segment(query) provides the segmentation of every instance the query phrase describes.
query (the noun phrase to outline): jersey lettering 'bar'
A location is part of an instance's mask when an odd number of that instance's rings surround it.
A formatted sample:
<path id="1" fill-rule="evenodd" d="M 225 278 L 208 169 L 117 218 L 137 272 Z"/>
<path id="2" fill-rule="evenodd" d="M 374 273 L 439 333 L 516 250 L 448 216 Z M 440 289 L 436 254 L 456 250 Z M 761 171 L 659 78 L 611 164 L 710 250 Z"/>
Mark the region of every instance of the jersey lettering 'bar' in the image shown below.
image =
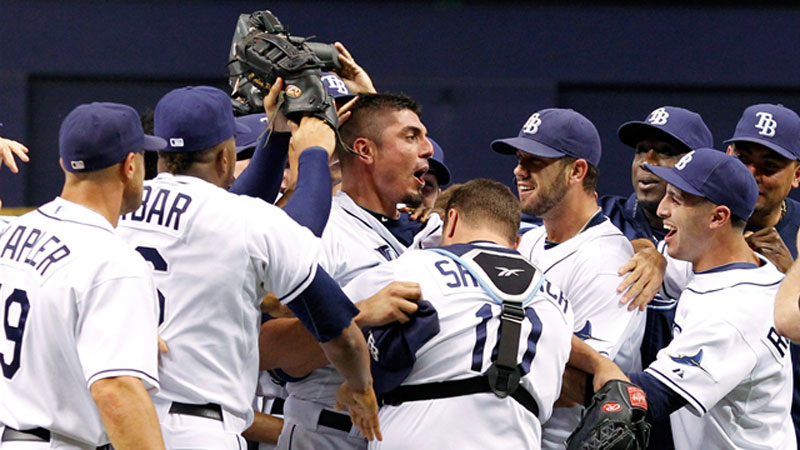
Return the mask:
<path id="1" fill-rule="evenodd" d="M 174 193 L 168 189 L 158 188 L 151 203 L 150 198 L 153 193 L 153 186 L 144 186 L 143 191 L 143 202 L 141 207 L 135 212 L 124 215 L 122 219 L 148 223 L 170 228 L 178 232 L 181 224 L 181 216 L 186 213 L 192 201 L 192 197 L 183 193 Z"/>

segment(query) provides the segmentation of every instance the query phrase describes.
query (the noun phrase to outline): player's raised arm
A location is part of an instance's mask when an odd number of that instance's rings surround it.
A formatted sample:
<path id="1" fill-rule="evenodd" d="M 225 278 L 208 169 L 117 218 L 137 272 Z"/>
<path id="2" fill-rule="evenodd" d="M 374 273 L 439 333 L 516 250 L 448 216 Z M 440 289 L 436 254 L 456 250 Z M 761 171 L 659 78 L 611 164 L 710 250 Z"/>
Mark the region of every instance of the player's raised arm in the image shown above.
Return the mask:
<path id="1" fill-rule="evenodd" d="M 778 332 L 796 343 L 800 342 L 800 265 L 796 261 L 788 271 L 785 278 L 781 284 L 776 297 L 775 310 L 775 324 Z M 798 234 L 800 238 L 800 231 Z"/>

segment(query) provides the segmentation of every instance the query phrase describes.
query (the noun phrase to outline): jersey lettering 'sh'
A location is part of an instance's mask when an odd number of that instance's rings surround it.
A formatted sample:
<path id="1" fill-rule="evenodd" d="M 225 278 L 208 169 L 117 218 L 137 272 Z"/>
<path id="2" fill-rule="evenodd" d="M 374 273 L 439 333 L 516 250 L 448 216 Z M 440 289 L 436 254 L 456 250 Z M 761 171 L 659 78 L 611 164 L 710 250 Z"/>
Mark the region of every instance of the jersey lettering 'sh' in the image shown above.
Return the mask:
<path id="1" fill-rule="evenodd" d="M 753 127 L 760 129 L 759 134 L 764 136 L 771 137 L 775 135 L 777 126 L 777 122 L 773 118 L 772 114 L 767 112 L 757 112 L 755 115 L 759 117 L 759 121 Z"/>

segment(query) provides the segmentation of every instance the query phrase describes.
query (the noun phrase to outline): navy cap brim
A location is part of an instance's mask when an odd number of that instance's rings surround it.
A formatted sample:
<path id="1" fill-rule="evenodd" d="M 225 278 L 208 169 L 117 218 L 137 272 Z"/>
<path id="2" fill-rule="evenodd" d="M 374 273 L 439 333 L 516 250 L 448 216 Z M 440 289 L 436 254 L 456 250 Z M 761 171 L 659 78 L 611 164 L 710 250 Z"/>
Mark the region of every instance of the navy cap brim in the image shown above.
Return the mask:
<path id="1" fill-rule="evenodd" d="M 771 141 L 763 139 L 752 137 L 743 137 L 737 138 L 735 137 L 722 142 L 726 144 L 737 142 L 748 142 L 758 144 L 768 148 L 774 151 L 784 157 L 791 160 L 800 160 L 800 155 L 795 155 L 789 151 L 783 148 Z"/>
<path id="2" fill-rule="evenodd" d="M 428 160 L 431 171 L 435 174 L 440 186 L 444 186 L 450 183 L 451 176 L 448 169 L 440 162 L 430 158 Z"/>
<path id="3" fill-rule="evenodd" d="M 688 145 L 680 137 L 661 128 L 652 125 L 646 122 L 638 121 L 631 121 L 623 124 L 619 127 L 617 133 L 620 140 L 626 145 L 632 148 L 636 148 L 637 144 L 644 139 L 651 136 L 662 136 L 670 138 L 677 141 L 691 150 Z"/>
<path id="4" fill-rule="evenodd" d="M 167 142 L 162 138 L 156 136 L 148 135 L 144 135 L 144 139 L 143 150 L 151 151 L 164 150 L 167 146 Z"/>
<path id="5" fill-rule="evenodd" d="M 538 156 L 552 158 L 560 158 L 568 155 L 532 139 L 521 137 L 515 137 L 495 140 L 491 143 L 491 147 L 495 152 L 503 154 L 514 154 L 518 151 L 521 151 Z"/>
<path id="6" fill-rule="evenodd" d="M 705 198 L 705 195 L 694 187 L 688 181 L 683 178 L 672 168 L 667 168 L 656 166 L 649 164 L 645 164 L 644 167 L 649 171 L 670 184 L 687 193 Z"/>

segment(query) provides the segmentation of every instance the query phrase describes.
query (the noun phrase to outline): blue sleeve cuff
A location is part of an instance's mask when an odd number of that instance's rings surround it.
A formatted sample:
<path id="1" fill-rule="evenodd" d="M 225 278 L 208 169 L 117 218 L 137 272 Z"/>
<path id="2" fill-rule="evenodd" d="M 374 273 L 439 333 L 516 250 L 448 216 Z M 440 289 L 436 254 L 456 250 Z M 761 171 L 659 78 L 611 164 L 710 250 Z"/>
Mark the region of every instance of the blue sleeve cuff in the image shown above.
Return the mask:
<path id="1" fill-rule="evenodd" d="M 408 376 L 416 360 L 416 353 L 422 346 L 439 333 L 440 329 L 438 314 L 436 310 L 430 302 L 422 300 L 417 302 L 419 307 L 408 322 L 404 324 L 396 322 L 377 327 L 367 327 L 363 330 L 369 343 L 372 356 L 371 367 L 374 388 L 377 393 L 387 392 L 399 386 Z"/>
<path id="2" fill-rule="evenodd" d="M 236 180 L 229 190 L 232 193 L 260 198 L 269 203 L 274 203 L 280 188 L 286 163 L 289 144 L 291 133 L 278 132 L 264 133 L 259 141 L 249 164 Z"/>
<path id="3" fill-rule="evenodd" d="M 315 277 L 302 293 L 288 303 L 287 305 L 301 322 L 312 334 L 318 342 L 326 342 L 341 335 L 343 330 L 349 326 L 352 320 L 360 312 L 357 308 L 344 293 L 338 285 L 321 267 L 317 267 Z"/>
<path id="4" fill-rule="evenodd" d="M 680 395 L 672 390 L 648 373 L 641 372 L 627 374 L 633 383 L 641 387 L 645 392 L 647 398 L 648 408 L 648 417 L 655 421 L 665 420 L 673 412 L 679 409 L 687 404 L 686 400 Z"/>
<path id="5" fill-rule="evenodd" d="M 314 146 L 303 151 L 299 158 L 297 187 L 289 200 L 283 208 L 286 213 L 298 223 L 310 229 L 317 237 L 321 237 L 330 214 L 332 185 L 329 166 L 328 152 L 322 147 Z"/>

